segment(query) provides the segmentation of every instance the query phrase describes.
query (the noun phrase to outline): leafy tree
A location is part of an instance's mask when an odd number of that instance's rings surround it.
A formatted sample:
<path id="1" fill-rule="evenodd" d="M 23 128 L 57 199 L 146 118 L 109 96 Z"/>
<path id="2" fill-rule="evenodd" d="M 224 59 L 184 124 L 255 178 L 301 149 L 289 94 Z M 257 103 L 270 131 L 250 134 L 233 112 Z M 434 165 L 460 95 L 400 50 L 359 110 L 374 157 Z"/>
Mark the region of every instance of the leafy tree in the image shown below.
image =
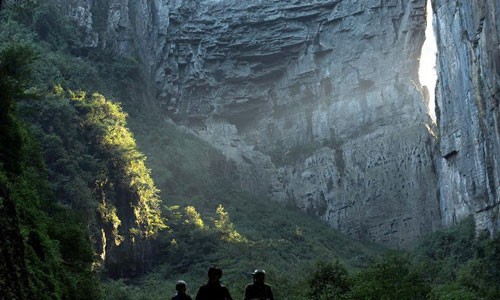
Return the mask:
<path id="1" fill-rule="evenodd" d="M 476 294 L 468 289 L 461 286 L 453 283 L 441 285 L 440 286 L 433 288 L 428 297 L 431 300 L 474 300 L 478 299 Z"/>
<path id="2" fill-rule="evenodd" d="M 375 300 L 404 300 L 402 299 L 412 300 L 425 299 L 431 288 L 426 282 L 422 274 L 416 271 L 408 257 L 397 253 L 388 253 L 382 260 L 372 264 L 367 268 L 361 271 L 355 278 L 355 282 L 351 297 L 354 299 Z"/>
<path id="3" fill-rule="evenodd" d="M 19 131 L 23 130 L 22 129 L 13 113 L 15 106 L 15 99 L 25 98 L 29 79 L 29 67 L 35 58 L 33 50 L 28 46 L 15 44 L 11 44 L 0 50 L 0 159 L 2 159 L 5 171 L 18 173 L 20 167 L 18 158 L 21 154 L 23 133 Z"/>
<path id="4" fill-rule="evenodd" d="M 348 293 L 351 289 L 351 281 L 346 268 L 337 260 L 335 264 L 318 262 L 316 265 L 315 269 L 308 280 L 309 288 L 308 294 L 310 299 L 316 300 L 341 299 L 347 299 Z"/>
<path id="5" fill-rule="evenodd" d="M 459 269 L 457 279 L 457 284 L 467 290 L 475 293 L 478 298 L 485 299 L 500 299 L 500 284 L 498 280 L 500 273 L 500 236 L 492 239 L 486 236 L 484 236 L 477 239 L 476 253 L 475 258 L 470 260 L 463 266 Z"/>
<path id="6" fill-rule="evenodd" d="M 183 210 L 182 211 L 178 205 L 167 208 L 167 212 L 169 216 L 169 225 L 170 231 L 164 231 L 160 234 L 156 244 L 158 248 L 156 258 L 160 261 L 167 261 L 169 266 L 176 272 L 182 273 L 188 271 L 195 265 L 203 261 L 206 256 L 214 252 L 220 245 L 221 241 L 219 240 L 218 233 L 206 225 L 194 206 L 186 206 Z"/>
<path id="7" fill-rule="evenodd" d="M 438 231 L 429 235 L 428 237 L 423 240 L 416 250 L 418 256 L 427 258 L 436 261 L 444 261 L 448 260 L 452 265 L 460 265 L 474 257 L 476 239 L 475 238 L 476 234 L 475 229 L 474 219 L 470 216 L 460 224 L 447 230 Z"/>
<path id="8" fill-rule="evenodd" d="M 414 255 L 418 272 L 432 285 L 432 290 L 429 295 L 429 299 L 498 299 L 500 295 L 500 285 L 498 281 L 500 274 L 500 249 L 498 238 L 491 238 L 487 235 L 477 235 L 473 218 L 469 217 L 456 226 L 436 232 L 426 237 L 416 249 Z"/>
<path id="9" fill-rule="evenodd" d="M 194 206 L 187 206 L 185 209 L 186 220 L 183 222 L 186 224 L 191 224 L 198 228 L 202 229 L 205 228 L 205 225 L 201 217 L 201 216 L 196 210 Z"/>
<path id="10" fill-rule="evenodd" d="M 221 234 L 224 241 L 231 242 L 243 242 L 247 240 L 239 233 L 238 233 L 234 227 L 234 224 L 230 220 L 228 213 L 225 210 L 223 206 L 219 204 L 216 210 L 217 215 L 218 219 L 214 220 L 215 229 Z"/>
<path id="11" fill-rule="evenodd" d="M 2 47 L 0 54 L 0 74 L 2 78 L 0 82 L 1 86 L 0 93 L 2 100 L 2 112 L 6 113 L 12 104 L 14 99 L 23 99 L 26 95 L 26 90 L 29 84 L 31 70 L 30 66 L 34 61 L 36 57 L 33 49 L 29 45 L 13 43 Z"/>

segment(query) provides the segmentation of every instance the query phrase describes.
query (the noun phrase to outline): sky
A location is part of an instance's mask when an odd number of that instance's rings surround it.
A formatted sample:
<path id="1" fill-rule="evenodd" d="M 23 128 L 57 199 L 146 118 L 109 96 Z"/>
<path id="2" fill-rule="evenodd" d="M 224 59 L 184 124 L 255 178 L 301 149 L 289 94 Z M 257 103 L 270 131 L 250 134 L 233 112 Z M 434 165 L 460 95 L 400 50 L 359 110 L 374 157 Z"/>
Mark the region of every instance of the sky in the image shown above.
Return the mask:
<path id="1" fill-rule="evenodd" d="M 436 56 L 437 50 L 435 38 L 433 30 L 433 21 L 431 1 L 427 1 L 427 23 L 428 25 L 425 32 L 426 38 L 423 46 L 420 60 L 419 77 L 420 82 L 423 86 L 427 86 L 429 93 L 430 99 L 428 108 L 429 114 L 434 123 L 436 122 L 435 107 L 435 94 L 434 92 L 437 78 L 435 66 L 436 60 Z"/>

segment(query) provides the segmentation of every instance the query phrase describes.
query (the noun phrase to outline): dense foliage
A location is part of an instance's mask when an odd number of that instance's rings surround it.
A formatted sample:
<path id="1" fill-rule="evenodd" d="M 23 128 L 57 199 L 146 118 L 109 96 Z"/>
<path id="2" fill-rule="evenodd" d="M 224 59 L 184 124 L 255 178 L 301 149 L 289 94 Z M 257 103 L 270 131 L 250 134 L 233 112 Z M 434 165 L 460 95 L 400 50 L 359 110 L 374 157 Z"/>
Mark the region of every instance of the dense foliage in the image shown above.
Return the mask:
<path id="1" fill-rule="evenodd" d="M 500 299 L 500 285 L 498 281 L 500 258 L 500 236 L 493 239 L 486 236 L 476 237 L 472 217 L 461 224 L 454 228 L 437 232 L 424 239 L 420 245 L 410 253 L 390 252 L 367 267 L 352 275 L 348 274 L 345 268 L 337 263 L 318 266 L 309 281 L 311 299 L 428 299 L 435 300 Z"/>
<path id="2" fill-rule="evenodd" d="M 95 244 L 98 252 L 113 255 L 113 249 L 120 247 L 129 247 L 128 243 L 140 242 L 147 239 L 166 227 L 160 213 L 160 201 L 157 190 L 145 165 L 145 156 L 138 151 L 132 134 L 126 127 L 126 115 L 119 104 L 107 100 L 101 95 L 96 93 L 89 95 L 84 92 L 65 92 L 57 86 L 54 94 L 45 96 L 45 100 L 34 103 L 23 103 L 20 108 L 23 115 L 32 125 L 37 137 L 43 144 L 43 151 L 47 162 L 51 186 L 59 201 L 85 216 L 96 240 L 103 238 L 109 239 L 106 244 Z M 122 260 L 137 264 L 139 269 L 145 268 L 131 257 L 134 253 L 123 251 Z M 108 271 L 121 273 L 120 265 L 111 266 L 106 264 Z"/>
<path id="3" fill-rule="evenodd" d="M 322 299 L 326 300 L 329 299 L 333 300 L 338 299 L 347 299 L 348 294 L 352 288 L 352 284 L 349 278 L 347 269 L 337 260 L 334 265 L 330 262 L 322 263 L 317 263 L 317 264 L 308 281 L 308 285 L 310 289 L 308 293 L 309 298 L 314 299 Z"/>
<path id="4" fill-rule="evenodd" d="M 49 186 L 45 165 L 39 145 L 34 139 L 27 126 L 19 119 L 15 109 L 16 102 L 30 96 L 27 92 L 29 69 L 33 59 L 33 52 L 28 46 L 12 44 L 0 49 L 0 84 L 2 109 L 0 115 L 0 217 L 1 223 L 0 248 L 3 259 L 0 265 L 0 288 L 3 297 L 10 299 L 100 299 L 100 291 L 92 269 L 94 257 L 84 225 L 80 217 L 71 211 L 59 206 Z"/>
<path id="5" fill-rule="evenodd" d="M 166 227 L 160 215 L 158 192 L 145 165 L 145 157 L 136 148 L 135 141 L 125 122 L 126 116 L 121 107 L 98 94 L 88 95 L 83 92 L 65 92 L 59 85 L 87 87 L 103 85 L 98 81 L 101 63 L 94 64 L 73 55 L 78 48 L 78 31 L 52 1 L 43 2 L 27 1 L 2 12 L 0 23 L 0 206 L 2 234 L 0 249 L 5 260 L 0 264 L 0 281 L 1 299 L 99 299 L 101 295 L 95 271 L 99 261 L 94 251 L 102 252 L 106 246 L 109 251 L 112 237 L 117 244 L 127 239 L 135 242 L 136 253 L 128 253 L 130 263 L 132 255 L 145 255 L 149 248 L 144 241 Z M 103 231 L 108 235 L 107 246 L 96 242 Z M 117 200 L 121 200 L 126 209 L 120 216 Z M 126 216 L 130 224 L 121 224 Z M 108 234 L 106 227 L 116 231 Z M 144 271 L 134 266 L 136 272 Z"/>

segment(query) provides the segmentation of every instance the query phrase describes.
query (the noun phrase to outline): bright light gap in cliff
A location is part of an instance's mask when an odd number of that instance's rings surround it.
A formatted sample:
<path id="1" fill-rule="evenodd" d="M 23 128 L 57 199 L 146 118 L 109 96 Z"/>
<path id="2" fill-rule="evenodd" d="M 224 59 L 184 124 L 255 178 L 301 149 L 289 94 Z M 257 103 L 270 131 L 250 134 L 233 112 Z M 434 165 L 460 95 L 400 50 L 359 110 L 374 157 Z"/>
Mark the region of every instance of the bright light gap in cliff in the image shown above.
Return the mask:
<path id="1" fill-rule="evenodd" d="M 421 85 L 427 87 L 429 94 L 429 102 L 427 103 L 428 113 L 434 123 L 436 122 L 435 105 L 435 88 L 437 79 L 436 68 L 436 57 L 437 49 L 433 26 L 433 14 L 431 2 L 432 1 L 428 0 L 426 9 L 427 13 L 427 25 L 425 33 L 426 39 L 423 45 L 421 53 L 419 69 L 419 78 Z"/>

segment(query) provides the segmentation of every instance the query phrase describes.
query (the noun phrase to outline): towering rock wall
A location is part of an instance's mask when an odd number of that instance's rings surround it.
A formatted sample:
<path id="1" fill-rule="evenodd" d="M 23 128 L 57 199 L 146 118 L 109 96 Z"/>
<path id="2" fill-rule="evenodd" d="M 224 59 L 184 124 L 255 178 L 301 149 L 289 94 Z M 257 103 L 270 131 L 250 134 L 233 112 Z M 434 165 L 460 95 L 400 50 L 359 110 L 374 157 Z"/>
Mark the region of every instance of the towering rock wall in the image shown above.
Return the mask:
<path id="1" fill-rule="evenodd" d="M 269 195 L 276 200 L 291 203 L 322 218 L 333 226 L 358 238 L 373 240 L 397 247 L 406 245 L 421 234 L 429 231 L 439 224 L 436 191 L 436 174 L 433 167 L 433 138 L 427 126 L 429 122 L 417 79 L 418 58 L 425 28 L 425 1 L 329 1 L 200 1 L 194 5 L 188 1 L 170 11 L 169 41 L 158 69 L 159 100 L 173 119 L 192 128 L 237 162 L 235 173 L 247 189 Z"/>
<path id="2" fill-rule="evenodd" d="M 145 63 L 157 101 L 163 112 L 178 123 L 189 127 L 222 151 L 234 162 L 233 176 L 247 189 L 283 202 L 292 204 L 321 218 L 333 226 L 356 237 L 381 242 L 394 247 L 405 246 L 420 235 L 438 226 L 437 179 L 432 157 L 434 139 L 417 75 L 418 61 L 425 30 L 425 0 L 375 0 L 366 1 L 328 0 L 282 1 L 185 0 L 169 1 L 140 1 L 112 0 L 97 2 L 86 0 L 74 0 L 69 8 L 86 33 L 89 47 L 101 47 L 123 55 L 138 54 Z"/>
<path id="3" fill-rule="evenodd" d="M 438 64 L 439 83 L 437 89 L 438 120 L 440 136 L 439 183 L 441 212 L 444 225 L 452 225 L 465 216 L 473 214 L 479 229 L 486 229 L 493 233 L 500 228 L 499 212 L 500 192 L 500 107 L 500 3 L 494 0 L 474 1 L 442 1 L 438 0 L 433 2 L 436 16 L 436 26 L 437 42 L 439 47 Z"/>

